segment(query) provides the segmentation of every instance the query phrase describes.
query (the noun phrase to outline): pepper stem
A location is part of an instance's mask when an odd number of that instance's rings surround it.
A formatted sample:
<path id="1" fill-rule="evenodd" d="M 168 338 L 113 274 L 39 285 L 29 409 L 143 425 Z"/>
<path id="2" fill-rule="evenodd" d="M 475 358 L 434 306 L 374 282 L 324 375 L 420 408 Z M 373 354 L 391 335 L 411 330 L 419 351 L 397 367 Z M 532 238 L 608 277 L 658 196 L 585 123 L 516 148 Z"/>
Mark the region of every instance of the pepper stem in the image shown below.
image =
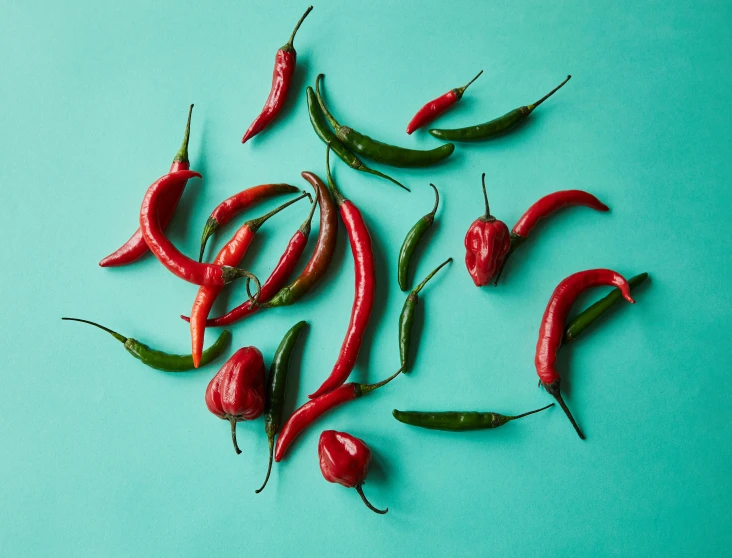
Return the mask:
<path id="1" fill-rule="evenodd" d="M 338 206 L 342 205 L 346 200 L 333 181 L 332 176 L 330 170 L 330 166 L 329 155 L 331 150 L 330 141 L 327 145 L 326 156 L 326 170 L 327 180 L 328 186 Z"/>
<path id="2" fill-rule="evenodd" d="M 485 214 L 485 219 L 491 219 L 491 217 L 488 198 L 486 189 L 485 180 L 486 173 L 482 173 L 482 188 L 484 196 L 485 206 L 486 209 Z"/>
<path id="3" fill-rule="evenodd" d="M 510 236 L 510 246 L 509 250 L 505 256 L 503 261 L 493 282 L 494 286 L 497 286 L 499 280 L 503 272 L 507 262 L 509 258 L 514 252 L 526 239 L 526 238 L 516 234 L 512 232 Z"/>
<path id="4" fill-rule="evenodd" d="M 547 94 L 536 102 L 528 106 L 529 110 L 532 111 L 536 108 L 555 93 L 567 83 L 571 77 L 569 74 L 566 79 L 560 84 Z"/>
<path id="5" fill-rule="evenodd" d="M 476 76 L 465 85 L 454 90 L 459 99 L 460 98 L 461 98 L 467 88 L 481 76 L 483 72 L 483 70 L 481 70 Z"/>
<path id="6" fill-rule="evenodd" d="M 316 95 L 319 104 L 326 118 L 330 124 L 334 129 L 337 135 L 341 127 L 341 126 L 335 119 L 325 105 L 320 92 L 320 80 L 325 76 L 321 72 L 316 78 L 316 82 L 315 87 Z"/>
<path id="7" fill-rule="evenodd" d="M 309 236 L 311 229 L 311 223 L 314 213 L 315 209 L 318 204 L 318 200 L 317 196 L 320 194 L 316 191 L 316 198 L 313 202 L 311 197 L 311 207 L 307 219 L 303 223 L 298 230 L 307 238 Z"/>
<path id="8" fill-rule="evenodd" d="M 513 420 L 517 419 L 533 414 L 543 411 L 555 405 L 556 404 L 552 403 L 542 408 L 534 410 L 514 416 L 510 417 L 509 420 Z"/>
<path id="9" fill-rule="evenodd" d="M 220 226 L 217 220 L 213 217 L 209 217 L 204 227 L 200 244 L 199 263 L 203 261 L 202 260 L 208 238 L 212 235 L 217 231 Z"/>
<path id="10" fill-rule="evenodd" d="M 228 420 L 230 420 L 231 430 L 232 439 L 235 451 L 237 455 L 242 453 L 242 452 L 239 448 L 237 443 L 236 430 L 236 422 L 234 418 L 233 417 Z"/>
<path id="11" fill-rule="evenodd" d="M 116 332 L 97 323 L 88 320 L 66 317 L 62 317 L 61 320 L 74 321 L 89 324 L 94 326 L 109 333 L 118 340 L 123 343 L 127 342 L 127 338 Z"/>
<path id="12" fill-rule="evenodd" d="M 435 215 L 438 208 L 439 202 L 439 193 L 435 185 L 431 183 L 430 182 L 430 186 L 434 189 L 435 193 L 435 201 L 434 206 L 432 210 L 428 215 L 434 218 Z"/>
<path id="13" fill-rule="evenodd" d="M 267 484 L 268 480 L 270 476 L 273 460 L 274 444 L 274 436 L 268 436 L 269 450 L 269 460 L 268 467 L 265 479 L 262 485 L 259 489 L 254 492 L 258 494 L 263 490 Z"/>
<path id="14" fill-rule="evenodd" d="M 190 128 L 192 112 L 194 106 L 192 103 L 189 108 L 188 117 L 183 139 L 182 144 L 174 159 L 174 162 L 188 163 L 188 148 L 190 132 Z"/>
<path id="15" fill-rule="evenodd" d="M 245 224 L 252 232 L 256 232 L 267 220 L 284 209 L 302 199 L 308 197 L 312 203 L 312 198 L 310 194 L 304 191 L 300 196 L 281 205 L 264 215 L 260 217 L 247 221 Z"/>
<path id="16" fill-rule="evenodd" d="M 559 386 L 559 380 L 558 380 L 549 384 L 542 382 L 542 384 L 548 393 L 552 395 L 560 405 L 576 431 L 579 437 L 583 440 L 586 438 L 575 421 L 569 409 L 565 403 L 562 397 Z"/>
<path id="17" fill-rule="evenodd" d="M 250 272 L 239 268 L 223 265 L 225 266 L 221 266 L 224 283 L 227 284 L 238 278 L 245 277 L 248 279 L 246 285 L 248 296 L 254 305 L 258 302 L 261 292 L 261 286 L 260 282 L 256 276 Z M 250 289 L 250 280 L 254 281 L 257 288 L 257 294 L 252 296 Z"/>
<path id="18" fill-rule="evenodd" d="M 366 166 L 361 162 L 361 166 L 356 169 L 388 180 L 402 188 L 408 192 L 412 191 L 407 187 L 393 178 L 381 172 Z"/>
<path id="19" fill-rule="evenodd" d="M 432 277 L 443 267 L 454 259 L 450 257 L 442 263 L 429 274 L 412 292 L 411 294 L 418 294 L 421 290 Z"/>
<path id="20" fill-rule="evenodd" d="M 384 380 L 373 384 L 357 384 L 357 391 L 359 397 L 376 389 L 385 385 L 391 381 L 399 375 L 404 369 L 402 366 L 397 372 L 392 375 Z"/>
<path id="21" fill-rule="evenodd" d="M 307 8 L 307 9 L 298 22 L 295 27 L 293 31 L 289 40 L 283 48 L 284 49 L 294 49 L 293 43 L 295 36 L 301 25 L 305 19 L 313 9 L 312 5 Z"/>
<path id="22" fill-rule="evenodd" d="M 378 514 L 385 514 L 388 512 L 388 508 L 381 510 L 373 506 L 366 498 L 362 488 L 361 483 L 355 486 L 358 493 L 363 501 L 369 509 Z"/>

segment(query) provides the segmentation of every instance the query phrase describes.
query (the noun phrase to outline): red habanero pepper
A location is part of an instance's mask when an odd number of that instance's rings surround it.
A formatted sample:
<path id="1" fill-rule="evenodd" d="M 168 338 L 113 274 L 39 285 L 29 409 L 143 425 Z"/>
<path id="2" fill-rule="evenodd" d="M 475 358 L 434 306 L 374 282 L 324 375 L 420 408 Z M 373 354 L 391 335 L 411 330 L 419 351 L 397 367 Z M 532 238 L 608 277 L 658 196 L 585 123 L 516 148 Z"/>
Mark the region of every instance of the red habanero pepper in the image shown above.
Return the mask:
<path id="1" fill-rule="evenodd" d="M 636 303 L 630 294 L 630 287 L 625 278 L 616 272 L 608 269 L 593 269 L 575 273 L 564 279 L 555 289 L 549 301 L 541 322 L 535 357 L 536 370 L 542 384 L 548 393 L 552 395 L 561 406 L 581 439 L 585 438 L 561 396 L 560 387 L 560 377 L 556 367 L 556 354 L 562 345 L 567 318 L 572 305 L 576 298 L 585 290 L 592 287 L 605 285 L 617 287 L 628 302 Z"/>
<path id="2" fill-rule="evenodd" d="M 241 453 L 236 440 L 236 422 L 256 419 L 263 413 L 265 401 L 265 371 L 262 353 L 254 347 L 243 347 L 236 352 L 224 365 L 211 381 L 206 390 L 205 397 L 206 405 L 211 412 L 220 418 L 230 422 L 232 439 L 236 453 Z"/>
<path id="3" fill-rule="evenodd" d="M 222 286 L 240 277 L 255 278 L 250 272 L 233 267 L 199 263 L 182 254 L 165 235 L 158 218 L 160 206 L 166 193 L 180 183 L 194 177 L 202 177 L 198 172 L 188 170 L 169 173 L 156 181 L 149 187 L 141 205 L 140 216 L 140 226 L 144 239 L 151 251 L 162 264 L 172 273 L 180 278 L 192 283 L 203 286 Z"/>
<path id="4" fill-rule="evenodd" d="M 139 228 L 138 228 L 129 240 L 117 250 L 99 262 L 100 267 L 111 267 L 127 265 L 137 260 L 148 251 L 148 247 Z M 163 197 L 158 216 L 162 228 L 165 229 L 171 221 L 186 185 L 186 181 L 181 181 L 171 188 L 169 192 Z M 191 117 L 193 105 L 190 105 L 186 127 L 182 144 L 173 161 L 169 172 L 174 172 L 182 170 L 189 170 L 188 148 Z"/>
<path id="5" fill-rule="evenodd" d="M 382 510 L 377 509 L 366 499 L 362 487 L 365 481 L 372 456 L 371 451 L 364 441 L 347 433 L 328 430 L 321 433 L 318 446 L 319 463 L 323 476 L 328 482 L 340 484 L 348 488 L 355 488 L 367 507 L 378 514 L 386 514 L 389 508 Z"/>
<path id="6" fill-rule="evenodd" d="M 369 320 L 373 305 L 375 288 L 375 267 L 370 235 L 360 211 L 350 200 L 345 199 L 333 181 L 330 171 L 329 162 L 330 145 L 326 152 L 326 167 L 328 186 L 337 205 L 348 235 L 354 261 L 355 273 L 355 293 L 350 322 L 339 355 L 331 373 L 317 391 L 307 397 L 312 399 L 331 391 L 345 382 L 354 367 Z"/>
<path id="7" fill-rule="evenodd" d="M 351 382 L 344 384 L 332 391 L 309 401 L 304 404 L 293 413 L 283 427 L 277 440 L 275 451 L 275 461 L 280 462 L 294 440 L 310 425 L 325 413 L 342 404 L 356 399 L 387 384 L 401 373 L 401 367 L 395 374 L 375 384 L 360 384 Z"/>
<path id="8" fill-rule="evenodd" d="M 220 251 L 213 263 L 217 265 L 223 265 L 238 266 L 260 227 L 272 216 L 308 195 L 304 194 L 284 204 L 263 216 L 246 222 Z M 203 348 L 206 322 L 209 313 L 223 287 L 219 286 L 215 287 L 202 286 L 199 289 L 193 304 L 190 321 L 190 326 L 192 346 L 193 367 L 198 368 Z M 261 286 L 257 283 L 257 290 L 261 298 Z"/>
<path id="9" fill-rule="evenodd" d="M 271 90 L 263 109 L 248 129 L 242 139 L 242 144 L 256 135 L 269 125 L 276 117 L 285 103 L 295 70 L 296 62 L 296 51 L 293 45 L 294 38 L 301 24 L 314 7 L 310 6 L 298 22 L 288 42 L 277 51 L 273 74 Z"/>
<path id="10" fill-rule="evenodd" d="M 202 234 L 199 261 L 202 261 L 203 255 L 207 241 L 220 227 L 226 224 L 249 207 L 258 202 L 280 194 L 300 192 L 300 190 L 294 186 L 279 183 L 281 184 L 265 184 L 248 188 L 228 198 L 219 204 L 213 211 L 208 218 Z"/>
<path id="11" fill-rule="evenodd" d="M 508 227 L 502 222 L 491 215 L 485 185 L 485 173 L 482 174 L 482 182 L 485 205 L 485 214 L 474 221 L 469 228 L 464 240 L 466 251 L 465 261 L 468 271 L 476 286 L 480 287 L 489 284 L 494 275 L 501 269 L 504 259 L 510 250 L 510 238 Z"/>
<path id="12" fill-rule="evenodd" d="M 427 124 L 432 121 L 461 99 L 465 91 L 483 72 L 482 69 L 472 80 L 465 85 L 461 87 L 453 89 L 448 92 L 424 105 L 415 115 L 409 123 L 406 130 L 410 135 L 417 129 Z"/>

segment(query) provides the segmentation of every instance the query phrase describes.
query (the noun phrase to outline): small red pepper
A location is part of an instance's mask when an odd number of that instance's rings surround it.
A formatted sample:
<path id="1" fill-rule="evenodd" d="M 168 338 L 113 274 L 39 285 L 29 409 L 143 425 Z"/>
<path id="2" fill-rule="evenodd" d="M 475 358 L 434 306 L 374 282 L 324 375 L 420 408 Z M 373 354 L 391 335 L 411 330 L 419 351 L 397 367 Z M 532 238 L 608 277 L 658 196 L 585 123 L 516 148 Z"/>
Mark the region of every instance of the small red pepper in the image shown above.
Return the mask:
<path id="1" fill-rule="evenodd" d="M 560 388 L 560 377 L 556 367 L 556 354 L 562 345 L 568 314 L 575 299 L 585 290 L 592 287 L 605 285 L 617 287 L 628 302 L 636 303 L 630 294 L 630 287 L 625 278 L 616 272 L 608 269 L 594 269 L 576 273 L 564 279 L 555 289 L 549 301 L 541 322 L 536 350 L 535 361 L 536 370 L 542 384 L 548 393 L 555 397 L 567 416 L 581 439 L 586 438 L 576 423 L 561 395 Z"/>
<path id="2" fill-rule="evenodd" d="M 259 115 L 249 127 L 242 139 L 242 144 L 259 133 L 273 121 L 284 105 L 296 67 L 296 51 L 293 45 L 294 38 L 301 24 L 314 7 L 310 6 L 298 22 L 288 42 L 277 51 L 273 76 L 271 90 L 263 109 Z"/>
<path id="3" fill-rule="evenodd" d="M 340 484 L 348 488 L 355 488 L 366 505 L 373 511 L 380 514 L 388 513 L 388 509 L 380 510 L 374 507 L 366 498 L 363 492 L 362 485 L 364 484 L 372 457 L 371 451 L 364 441 L 347 433 L 328 430 L 321 433 L 318 446 L 318 452 L 321 471 L 324 477 L 328 482 Z"/>
<path id="4" fill-rule="evenodd" d="M 485 185 L 485 172 L 482 176 L 482 184 L 485 203 L 485 214 L 474 221 L 469 228 L 465 238 L 466 255 L 465 260 L 468 271 L 476 286 L 480 287 L 489 284 L 493 277 L 501 269 L 504 260 L 511 246 L 509 229 L 504 223 L 491 215 Z"/>
<path id="5" fill-rule="evenodd" d="M 224 365 L 211 381 L 206 390 L 205 398 L 208 409 L 219 418 L 230 421 L 231 426 L 232 440 L 237 454 L 241 453 L 236 440 L 236 422 L 256 419 L 263 413 L 265 400 L 265 369 L 262 355 L 260 351 L 254 347 L 243 347 L 236 352 Z"/>
<path id="6" fill-rule="evenodd" d="M 417 129 L 431 122 L 450 107 L 461 99 L 465 91 L 483 72 L 482 69 L 473 79 L 464 86 L 453 89 L 423 106 L 414 116 L 408 125 L 406 131 L 411 135 Z"/>

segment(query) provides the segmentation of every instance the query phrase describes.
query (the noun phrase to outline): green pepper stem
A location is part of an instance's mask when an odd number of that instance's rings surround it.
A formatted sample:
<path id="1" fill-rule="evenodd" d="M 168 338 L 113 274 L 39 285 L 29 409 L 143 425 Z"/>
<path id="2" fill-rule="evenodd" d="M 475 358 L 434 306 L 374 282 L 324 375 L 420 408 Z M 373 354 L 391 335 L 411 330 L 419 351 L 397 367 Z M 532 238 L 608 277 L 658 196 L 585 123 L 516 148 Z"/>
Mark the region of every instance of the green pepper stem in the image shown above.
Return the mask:
<path id="1" fill-rule="evenodd" d="M 204 227 L 200 244 L 199 263 L 203 261 L 202 260 L 208 238 L 212 235 L 217 231 L 220 226 L 217 220 L 213 217 L 209 217 Z"/>
<path id="2" fill-rule="evenodd" d="M 281 205 L 264 215 L 260 217 L 247 221 L 244 226 L 248 226 L 251 231 L 255 232 L 270 218 L 284 209 L 306 197 L 312 202 L 312 198 L 310 194 L 304 191 L 300 196 Z"/>
<path id="3" fill-rule="evenodd" d="M 586 439 L 582 431 L 581 431 L 569 409 L 563 399 L 560 390 L 560 384 L 558 380 L 548 384 L 541 382 L 547 392 L 553 396 L 560 405 L 576 431 L 579 437 L 583 440 Z"/>
<path id="4" fill-rule="evenodd" d="M 88 320 L 66 317 L 62 317 L 61 320 L 74 321 L 89 324 L 109 333 L 118 340 L 123 343 L 124 343 L 129 339 L 116 332 L 97 323 Z"/>
<path id="5" fill-rule="evenodd" d="M 509 420 L 513 420 L 517 419 L 533 414 L 543 411 L 555 405 L 556 404 L 552 403 L 542 408 L 534 410 L 514 416 L 510 417 Z"/>
<path id="6" fill-rule="evenodd" d="M 298 230 L 306 237 L 308 237 L 310 233 L 311 229 L 311 223 L 315 210 L 318 205 L 318 201 L 317 197 L 320 193 L 316 193 L 316 198 L 313 202 L 311 197 L 311 207 L 307 219 L 303 223 Z"/>
<path id="7" fill-rule="evenodd" d="M 242 453 L 242 452 L 239 448 L 237 443 L 236 430 L 236 422 L 234 418 L 233 417 L 229 419 L 231 427 L 231 431 L 232 439 L 235 451 L 237 455 Z"/>
<path id="8" fill-rule="evenodd" d="M 330 124 L 334 129 L 337 135 L 341 127 L 341 126 L 336 120 L 325 105 L 322 97 L 320 91 L 320 80 L 325 76 L 321 72 L 316 78 L 316 82 L 315 87 L 316 95 L 319 104 L 326 118 Z"/>
<path id="9" fill-rule="evenodd" d="M 486 187 L 485 180 L 486 173 L 482 173 L 482 188 L 484 196 L 485 206 L 485 219 L 491 219 L 492 217 L 490 213 L 489 202 L 488 200 Z"/>
<path id="10" fill-rule="evenodd" d="M 192 103 L 189 108 L 188 116 L 183 139 L 182 144 L 174 159 L 174 162 L 181 162 L 186 163 L 189 161 L 188 156 L 188 149 L 190 132 L 190 128 L 192 112 L 194 106 Z"/>
<path id="11" fill-rule="evenodd" d="M 266 476 L 262 485 L 259 489 L 254 492 L 258 494 L 265 488 L 270 477 L 271 470 L 273 461 L 274 443 L 274 435 L 268 436 L 269 450 L 269 458 L 268 467 L 267 471 Z"/>
<path id="12" fill-rule="evenodd" d="M 434 189 L 435 193 L 435 201 L 434 206 L 432 210 L 427 216 L 431 216 L 433 219 L 435 215 L 438 208 L 439 200 L 439 193 L 435 185 L 431 183 L 430 182 L 430 186 Z"/>
<path id="13" fill-rule="evenodd" d="M 368 508 L 378 514 L 385 514 L 388 512 L 388 508 L 381 510 L 373 506 L 366 498 L 362 488 L 361 483 L 355 486 L 357 491 L 361 498 Z"/>
<path id="14" fill-rule="evenodd" d="M 476 76 L 465 85 L 456 89 L 455 92 L 459 99 L 462 96 L 467 88 L 481 76 L 483 72 L 483 70 L 481 70 Z"/>
<path id="15" fill-rule="evenodd" d="M 333 195 L 333 197 L 337 204 L 339 206 L 346 201 L 344 197 L 335 184 L 332 178 L 330 170 L 330 163 L 329 156 L 331 149 L 330 141 L 327 145 L 326 156 L 326 169 L 327 183 L 329 188 Z"/>
<path id="16" fill-rule="evenodd" d="M 417 295 L 426 284 L 438 271 L 448 263 L 452 262 L 453 258 L 451 257 L 442 263 L 429 274 L 411 293 L 411 294 Z"/>
<path id="17" fill-rule="evenodd" d="M 536 102 L 527 107 L 532 111 L 555 93 L 567 83 L 571 79 L 571 75 L 568 75 L 566 79 L 560 84 L 547 94 Z"/>
<path id="18" fill-rule="evenodd" d="M 293 43 L 295 36 L 301 25 L 305 19 L 313 9 L 312 5 L 307 8 L 307 9 L 298 22 L 295 27 L 293 31 L 289 40 L 283 48 L 284 49 L 293 49 Z"/>
<path id="19" fill-rule="evenodd" d="M 391 381 L 399 375 L 404 369 L 404 367 L 400 367 L 395 373 L 384 380 L 373 384 L 356 384 L 356 388 L 359 396 L 363 395 L 372 391 L 385 385 Z"/>
<path id="20" fill-rule="evenodd" d="M 507 262 L 510 257 L 514 252 L 526 239 L 526 238 L 516 234 L 512 232 L 510 236 L 510 246 L 509 250 L 505 256 L 493 283 L 496 287 L 499 280 L 505 268 Z"/>
<path id="21" fill-rule="evenodd" d="M 359 170 L 388 180 L 402 188 L 408 192 L 412 191 L 407 187 L 393 178 L 381 172 L 366 166 L 361 161 L 361 167 L 355 167 Z"/>

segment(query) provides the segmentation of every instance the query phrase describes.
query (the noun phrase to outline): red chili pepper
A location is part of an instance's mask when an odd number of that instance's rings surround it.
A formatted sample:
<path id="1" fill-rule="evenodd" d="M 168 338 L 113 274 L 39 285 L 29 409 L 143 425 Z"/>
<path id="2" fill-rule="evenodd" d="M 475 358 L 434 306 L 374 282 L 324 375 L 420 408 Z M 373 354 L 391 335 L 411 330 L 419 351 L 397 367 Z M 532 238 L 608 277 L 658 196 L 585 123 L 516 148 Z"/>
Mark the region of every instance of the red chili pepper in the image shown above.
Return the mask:
<path id="1" fill-rule="evenodd" d="M 355 364 L 369 320 L 373 305 L 375 288 L 375 268 L 371 240 L 368 229 L 358 208 L 349 200 L 345 199 L 333 181 L 330 171 L 329 162 L 330 145 L 328 146 L 326 157 L 328 186 L 338 207 L 348 235 L 354 261 L 355 273 L 355 293 L 350 322 L 337 360 L 330 375 L 317 391 L 307 397 L 312 399 L 329 392 L 341 385 L 347 379 Z"/>
<path id="2" fill-rule="evenodd" d="M 199 173 L 189 170 L 172 172 L 159 179 L 150 186 L 143 200 L 140 212 L 140 227 L 146 243 L 155 256 L 167 269 L 180 278 L 192 283 L 203 286 L 222 286 L 240 277 L 256 278 L 249 272 L 233 267 L 199 263 L 182 254 L 165 235 L 158 218 L 160 207 L 167 191 L 194 177 L 202 177 Z"/>
<path id="3" fill-rule="evenodd" d="M 282 183 L 278 184 L 265 184 L 248 188 L 228 198 L 219 204 L 213 211 L 208 218 L 203 231 L 199 256 L 199 261 L 202 261 L 205 248 L 208 239 L 221 227 L 226 224 L 249 207 L 258 202 L 280 194 L 289 193 L 294 193 L 300 191 L 297 187 Z"/>
<path id="4" fill-rule="evenodd" d="M 242 139 L 242 144 L 259 133 L 272 122 L 280 111 L 286 100 L 296 65 L 296 51 L 293 45 L 294 38 L 301 24 L 314 7 L 310 6 L 299 20 L 288 42 L 277 51 L 270 94 L 260 114 L 249 127 Z"/>
<path id="5" fill-rule="evenodd" d="M 368 468 L 372 458 L 371 451 L 364 441 L 347 433 L 328 430 L 321 433 L 318 446 L 318 452 L 321 471 L 324 477 L 328 482 L 340 484 L 348 488 L 355 488 L 368 508 L 377 513 L 382 514 L 388 513 L 388 509 L 380 510 L 374 507 L 365 497 L 362 487 L 368 473 Z"/>
<path id="6" fill-rule="evenodd" d="M 427 103 L 417 112 L 408 125 L 406 131 L 410 135 L 417 129 L 432 121 L 461 99 L 465 91 L 483 72 L 482 69 L 473 79 L 464 86 L 453 89 L 439 97 Z"/>
<path id="7" fill-rule="evenodd" d="M 246 222 L 220 251 L 213 263 L 217 265 L 227 265 L 235 267 L 239 265 L 260 227 L 272 216 L 308 195 L 304 194 L 284 204 L 263 216 Z M 219 286 L 213 287 L 202 286 L 199 289 L 193 304 L 190 321 L 190 326 L 192 345 L 192 354 L 194 367 L 198 369 L 203 348 L 206 322 L 209 313 L 223 287 Z M 257 284 L 257 290 L 261 298 L 261 286 Z"/>
<path id="8" fill-rule="evenodd" d="M 280 462 L 292 442 L 311 424 L 328 411 L 342 404 L 358 398 L 388 383 L 401 373 L 401 369 L 389 377 L 375 384 L 346 383 L 332 391 L 305 403 L 292 414 L 283 427 L 277 440 L 275 452 L 275 461 Z"/>
<path id="9" fill-rule="evenodd" d="M 205 399 L 208 409 L 219 418 L 230 421 L 231 426 L 232 440 L 237 454 L 241 453 L 236 440 L 236 423 L 241 421 L 257 419 L 264 411 L 265 395 L 265 371 L 262 353 L 254 347 L 245 347 L 238 350 L 224 365 L 211 381 L 206 390 Z"/>
<path id="10" fill-rule="evenodd" d="M 592 287 L 605 285 L 617 287 L 628 302 L 636 303 L 630 294 L 630 287 L 625 278 L 616 272 L 608 269 L 593 269 L 576 273 L 564 279 L 555 289 L 550 299 L 542 319 L 536 351 L 535 362 L 536 370 L 542 384 L 548 393 L 555 397 L 567 416 L 581 439 L 585 438 L 561 396 L 560 387 L 560 376 L 555 367 L 557 353 L 562 344 L 568 314 L 575 299 L 585 290 Z"/>
<path id="11" fill-rule="evenodd" d="M 99 262 L 100 267 L 111 267 L 127 265 L 137 260 L 148 251 L 148 247 L 139 228 L 138 228 L 129 240 L 117 250 Z M 162 199 L 158 216 L 161 226 L 164 230 L 171 221 L 187 182 L 183 180 L 170 190 Z M 174 172 L 182 170 L 189 170 L 188 148 L 191 117 L 193 105 L 190 105 L 186 127 L 182 144 L 173 161 L 169 172 Z"/>
<path id="12" fill-rule="evenodd" d="M 485 184 L 485 173 L 482 174 L 482 182 L 485 205 L 485 214 L 474 221 L 469 228 L 464 239 L 466 251 L 465 261 L 467 269 L 476 286 L 480 287 L 489 284 L 494 275 L 501 269 L 504 259 L 508 253 L 511 246 L 508 228 L 502 221 L 498 220 L 490 214 L 489 206 Z"/>

